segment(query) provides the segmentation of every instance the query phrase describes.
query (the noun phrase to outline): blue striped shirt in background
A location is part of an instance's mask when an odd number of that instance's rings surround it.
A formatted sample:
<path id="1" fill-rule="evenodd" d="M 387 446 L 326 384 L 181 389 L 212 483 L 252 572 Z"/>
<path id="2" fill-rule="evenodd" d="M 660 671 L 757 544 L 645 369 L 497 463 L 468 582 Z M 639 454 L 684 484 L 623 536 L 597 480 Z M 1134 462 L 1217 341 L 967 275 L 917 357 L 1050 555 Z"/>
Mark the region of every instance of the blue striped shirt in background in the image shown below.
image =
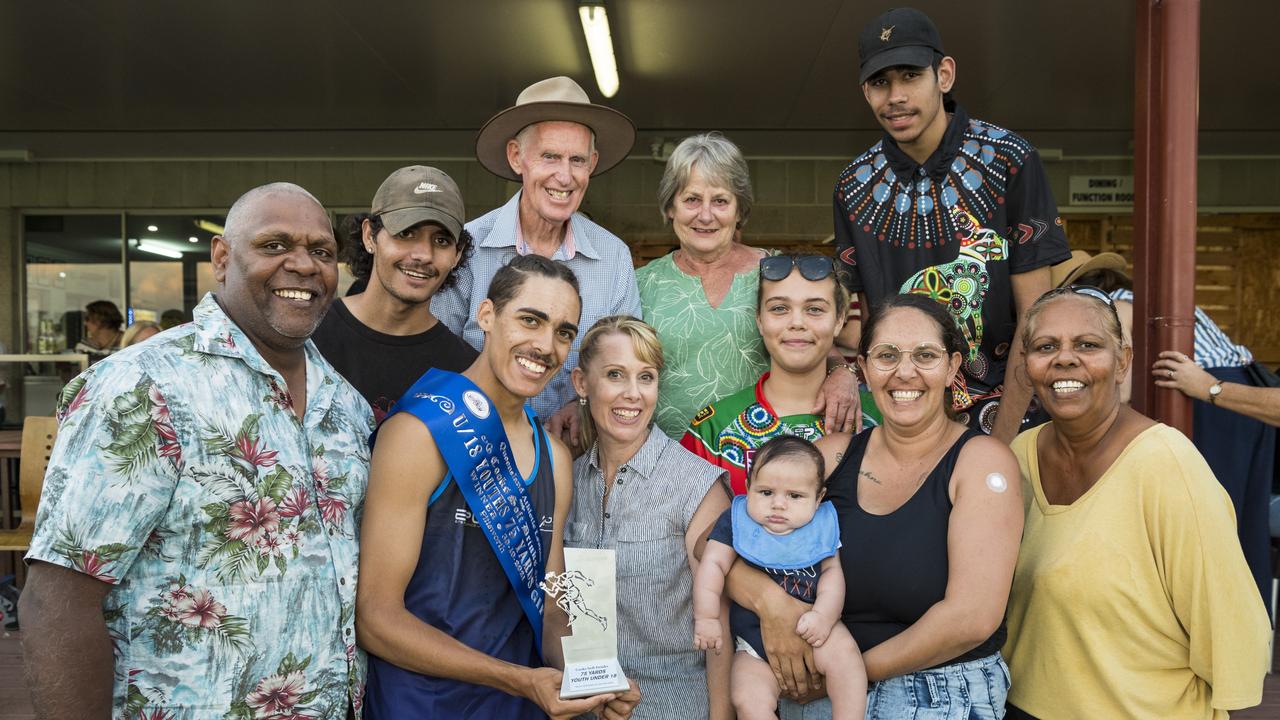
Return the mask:
<path id="1" fill-rule="evenodd" d="M 1253 362 L 1253 356 L 1245 346 L 1236 344 L 1227 336 L 1205 312 L 1196 305 L 1195 309 L 1194 342 L 1193 360 L 1203 368 L 1231 367 L 1235 368 L 1247 366 Z M 1133 293 L 1129 290 L 1116 290 L 1110 295 L 1117 300 L 1133 301 Z"/>

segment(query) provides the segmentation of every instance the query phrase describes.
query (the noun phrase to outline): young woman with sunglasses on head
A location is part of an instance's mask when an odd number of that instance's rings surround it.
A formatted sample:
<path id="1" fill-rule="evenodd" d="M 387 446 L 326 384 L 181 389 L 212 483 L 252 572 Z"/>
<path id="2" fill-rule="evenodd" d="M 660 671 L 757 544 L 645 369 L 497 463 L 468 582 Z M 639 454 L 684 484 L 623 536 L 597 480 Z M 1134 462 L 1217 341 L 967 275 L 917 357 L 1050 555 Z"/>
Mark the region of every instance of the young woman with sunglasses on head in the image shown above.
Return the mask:
<path id="1" fill-rule="evenodd" d="M 829 374 L 853 372 L 843 365 L 827 368 L 835 337 L 843 325 L 848 305 L 848 294 L 834 272 L 832 259 L 818 255 L 779 255 L 760 259 L 756 326 L 770 358 L 769 368 L 756 382 L 701 409 L 692 420 L 680 443 L 707 461 L 728 470 L 734 494 L 744 494 L 751 456 L 766 440 L 779 435 L 793 435 L 814 441 L 828 432 L 823 417 L 814 411 Z"/>
<path id="2" fill-rule="evenodd" d="M 853 436 L 837 432 L 818 441 L 829 472 L 827 497 L 835 507 L 840 525 L 840 562 L 848 582 L 842 618 L 862 650 L 869 682 L 868 717 L 912 717 L 913 709 L 929 709 L 941 718 L 1001 718 L 1010 675 L 998 651 L 1004 639 L 1004 613 L 1023 522 L 1016 461 L 1006 445 L 950 418 L 950 385 L 960 369 L 966 347 L 964 338 L 941 304 L 923 295 L 899 295 L 888 298 L 869 318 L 860 342 L 858 362 L 882 416 L 882 425 Z M 729 578 L 733 599 L 759 614 L 766 651 L 792 696 L 813 696 L 816 678 L 807 676 L 804 668 L 813 668 L 811 653 L 793 629 L 807 608 L 764 582 L 747 567 L 735 567 Z"/>
<path id="3" fill-rule="evenodd" d="M 1022 470 L 1026 526 L 1009 602 L 1008 642 L 1003 646 L 1015 679 L 1010 698 L 1010 718 L 1227 718 L 1227 711 L 1260 703 L 1271 626 L 1235 535 L 1235 520 L 1230 499 L 1192 443 L 1178 431 L 1150 419 L 1121 403 L 1119 389 L 1132 359 L 1112 299 L 1094 287 L 1069 286 L 1046 293 L 1028 309 L 1022 341 L 1029 382 L 1053 421 L 1018 435 L 1012 446 Z"/>

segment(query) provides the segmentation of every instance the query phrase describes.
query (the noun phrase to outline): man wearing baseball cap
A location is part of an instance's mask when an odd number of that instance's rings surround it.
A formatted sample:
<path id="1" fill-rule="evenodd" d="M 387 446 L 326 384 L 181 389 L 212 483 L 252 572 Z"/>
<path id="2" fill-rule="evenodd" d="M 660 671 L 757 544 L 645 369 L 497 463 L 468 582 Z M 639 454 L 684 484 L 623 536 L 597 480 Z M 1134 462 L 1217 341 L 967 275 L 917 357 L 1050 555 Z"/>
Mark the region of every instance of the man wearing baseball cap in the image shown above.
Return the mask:
<path id="1" fill-rule="evenodd" d="M 582 301 L 580 327 L 587 329 L 602 317 L 619 314 L 640 317 L 641 311 L 633 263 L 628 247 L 617 236 L 578 212 L 591 177 L 605 172 L 624 160 L 634 143 L 635 129 L 630 119 L 614 109 L 591 103 L 585 91 L 569 77 L 555 77 L 534 83 L 521 92 L 514 106 L 495 114 L 478 132 L 476 157 L 487 170 L 505 179 L 521 183 L 521 188 L 506 204 L 468 223 L 466 228 L 475 239 L 475 253 L 467 267 L 458 269 L 458 283 L 436 294 L 431 309 L 441 321 L 477 350 L 483 346 L 484 336 L 475 314 L 487 295 L 492 277 L 515 254 L 536 254 L 566 263 L 579 279 Z M 579 342 L 576 338 L 566 362 L 531 404 L 550 432 L 574 448 L 577 438 L 577 398 L 569 377 L 577 362 Z"/>
<path id="2" fill-rule="evenodd" d="M 1031 399 L 1030 386 L 1006 378 L 1006 369 L 1020 363 L 1021 345 L 1016 341 L 1025 309 L 1051 287 L 1049 266 L 1069 258 L 1068 242 L 1037 151 L 1028 141 L 1007 130 L 971 117 L 949 97 L 957 77 L 956 60 L 945 53 L 937 28 L 926 15 L 912 8 L 896 8 L 868 23 L 859 38 L 859 84 L 884 134 L 879 141 L 849 164 L 836 183 L 833 200 L 836 249 L 862 306 L 873 309 L 887 297 L 900 293 L 922 293 L 946 305 L 970 345 L 953 389 L 953 407 L 962 421 L 1008 442 L 1019 432 Z"/>
<path id="3" fill-rule="evenodd" d="M 335 300 L 312 338 L 320 352 L 369 402 L 379 423 L 396 400 L 430 368 L 461 372 L 479 355 L 432 314 L 430 304 L 433 294 L 456 281 L 456 269 L 465 266 L 472 238 L 463 228 L 464 204 L 456 183 L 445 173 L 435 168 L 416 165 L 397 169 L 379 187 L 368 212 L 346 218 L 346 259 L 353 274 L 368 284 L 364 292 Z"/>

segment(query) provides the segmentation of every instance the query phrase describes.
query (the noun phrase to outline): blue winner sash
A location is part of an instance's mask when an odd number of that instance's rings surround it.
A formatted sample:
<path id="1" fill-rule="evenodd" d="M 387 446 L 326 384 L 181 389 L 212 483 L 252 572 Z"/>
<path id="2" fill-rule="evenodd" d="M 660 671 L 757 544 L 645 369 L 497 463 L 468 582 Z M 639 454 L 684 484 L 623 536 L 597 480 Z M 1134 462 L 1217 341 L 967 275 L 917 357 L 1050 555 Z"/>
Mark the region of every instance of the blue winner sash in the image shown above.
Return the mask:
<path id="1" fill-rule="evenodd" d="M 534 631 L 537 651 L 541 654 L 544 598 L 539 585 L 545 572 L 539 518 L 523 482 L 502 423 L 487 396 L 465 376 L 432 368 L 392 408 L 387 417 L 401 411 L 408 412 L 422 421 L 430 432 L 458 487 L 499 561 Z"/>

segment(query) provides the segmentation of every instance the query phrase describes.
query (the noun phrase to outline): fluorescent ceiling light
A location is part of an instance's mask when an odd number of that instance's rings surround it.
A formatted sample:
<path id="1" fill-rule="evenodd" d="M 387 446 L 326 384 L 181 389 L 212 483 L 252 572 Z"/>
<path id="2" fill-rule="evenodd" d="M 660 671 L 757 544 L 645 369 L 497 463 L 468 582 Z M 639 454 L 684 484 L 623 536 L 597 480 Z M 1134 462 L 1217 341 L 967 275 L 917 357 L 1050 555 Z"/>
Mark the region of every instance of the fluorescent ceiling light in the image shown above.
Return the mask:
<path id="1" fill-rule="evenodd" d="M 607 98 L 613 97 L 619 89 L 619 79 L 607 14 L 603 1 L 598 2 L 584 2 L 579 5 L 579 13 L 597 84 L 603 96 Z"/>
<path id="2" fill-rule="evenodd" d="M 224 228 L 223 226 L 213 222 L 200 219 L 202 220 L 195 220 L 194 225 L 200 229 L 215 235 L 220 235 L 224 234 Z"/>
<path id="3" fill-rule="evenodd" d="M 143 242 L 139 242 L 136 247 L 139 251 L 175 259 L 180 259 L 184 256 L 181 252 L 170 249 L 166 247 L 161 247 Z"/>

